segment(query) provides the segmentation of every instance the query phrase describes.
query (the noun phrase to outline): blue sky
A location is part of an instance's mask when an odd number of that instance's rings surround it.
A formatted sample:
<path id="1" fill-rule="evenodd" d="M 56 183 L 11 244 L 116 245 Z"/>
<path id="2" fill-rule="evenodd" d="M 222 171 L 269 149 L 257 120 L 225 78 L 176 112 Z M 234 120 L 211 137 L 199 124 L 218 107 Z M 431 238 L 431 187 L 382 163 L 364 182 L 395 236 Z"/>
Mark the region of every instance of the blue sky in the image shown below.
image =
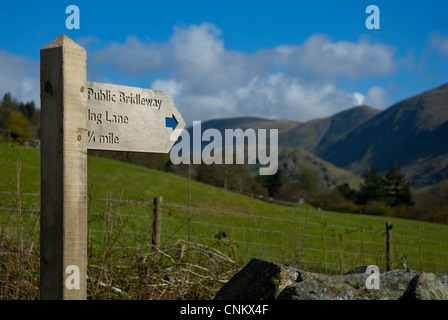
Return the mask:
<path id="1" fill-rule="evenodd" d="M 448 2 L 441 0 L 411 1 L 396 0 L 288 1 L 133 1 L 19 1 L 3 0 L 0 5 L 0 96 L 9 91 L 17 98 L 24 101 L 35 100 L 39 106 L 39 50 L 63 32 L 88 50 L 88 80 L 93 81 L 164 90 L 170 93 L 189 126 L 193 120 L 250 116 L 301 121 L 328 116 L 359 104 L 366 104 L 379 109 L 383 109 L 405 98 L 448 82 L 448 24 L 446 20 Z M 380 8 L 380 30 L 368 30 L 364 24 L 368 16 L 365 12 L 367 6 L 373 4 Z M 66 6 L 78 5 L 80 12 L 80 30 L 66 29 Z"/>

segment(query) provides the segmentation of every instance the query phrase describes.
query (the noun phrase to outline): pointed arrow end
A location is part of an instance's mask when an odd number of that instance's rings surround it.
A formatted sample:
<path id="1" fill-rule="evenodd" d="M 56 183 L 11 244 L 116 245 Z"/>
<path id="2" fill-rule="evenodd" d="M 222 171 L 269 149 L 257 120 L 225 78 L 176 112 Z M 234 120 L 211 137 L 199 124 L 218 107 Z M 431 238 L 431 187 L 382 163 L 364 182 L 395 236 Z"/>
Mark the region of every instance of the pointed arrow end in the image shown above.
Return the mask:
<path id="1" fill-rule="evenodd" d="M 166 127 L 171 127 L 174 131 L 178 124 L 178 121 L 176 119 L 174 115 L 172 115 L 172 118 L 166 118 Z"/>

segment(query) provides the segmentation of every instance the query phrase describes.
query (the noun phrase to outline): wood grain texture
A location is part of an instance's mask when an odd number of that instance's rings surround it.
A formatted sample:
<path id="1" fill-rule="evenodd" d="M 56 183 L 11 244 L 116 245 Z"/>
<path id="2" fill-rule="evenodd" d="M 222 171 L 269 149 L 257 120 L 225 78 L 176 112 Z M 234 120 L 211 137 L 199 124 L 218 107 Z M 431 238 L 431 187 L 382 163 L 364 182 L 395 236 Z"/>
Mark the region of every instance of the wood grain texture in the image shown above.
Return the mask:
<path id="1" fill-rule="evenodd" d="M 86 81 L 86 51 L 65 35 L 62 35 L 41 49 L 41 214 L 41 268 L 40 291 L 41 299 L 52 299 L 81 300 L 86 299 L 87 289 L 86 285 L 87 257 L 87 133 L 85 85 Z M 68 275 L 64 272 L 69 265 L 76 265 L 80 271 L 80 289 L 69 289 L 64 284 Z"/>

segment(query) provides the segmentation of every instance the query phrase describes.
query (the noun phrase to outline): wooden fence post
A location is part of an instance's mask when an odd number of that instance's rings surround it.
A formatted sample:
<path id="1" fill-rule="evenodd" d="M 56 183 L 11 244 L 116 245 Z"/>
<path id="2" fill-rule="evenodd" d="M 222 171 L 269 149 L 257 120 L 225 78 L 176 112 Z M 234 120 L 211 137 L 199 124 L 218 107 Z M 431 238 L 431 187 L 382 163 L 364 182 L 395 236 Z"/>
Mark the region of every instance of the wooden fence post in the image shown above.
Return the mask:
<path id="1" fill-rule="evenodd" d="M 444 238 L 442 234 L 441 238 L 442 248 L 442 273 L 445 274 L 446 274 L 445 271 L 445 255 Z"/>
<path id="2" fill-rule="evenodd" d="M 158 198 L 154 198 L 153 220 L 152 229 L 152 240 L 153 250 L 157 251 L 160 247 L 161 241 L 162 219 L 162 206 L 163 198 L 161 197 L 156 197 Z"/>
<path id="3" fill-rule="evenodd" d="M 387 271 L 389 271 L 393 269 L 392 255 L 391 238 L 391 233 L 392 225 L 390 221 L 387 221 L 386 224 L 386 257 Z"/>
<path id="4" fill-rule="evenodd" d="M 296 250 L 297 246 L 296 240 L 297 236 L 296 231 L 296 207 L 294 207 L 294 217 L 293 234 L 293 260 L 296 260 L 297 256 Z"/>
<path id="5" fill-rule="evenodd" d="M 301 241 L 300 246 L 299 257 L 298 262 L 298 266 L 301 266 L 301 260 L 304 246 L 305 242 L 306 228 L 308 214 L 309 210 L 307 206 L 302 231 Z"/>
<path id="6" fill-rule="evenodd" d="M 360 265 L 365 265 L 365 251 L 364 247 L 363 232 L 363 228 L 361 224 L 358 225 L 358 230 L 359 230 L 361 246 L 360 245 L 361 253 L 361 260 L 359 264 Z"/>
<path id="7" fill-rule="evenodd" d="M 186 247 L 184 243 L 181 243 L 179 250 L 178 257 L 179 260 L 182 260 L 184 257 Z"/>
<path id="8" fill-rule="evenodd" d="M 424 269 L 423 262 L 422 252 L 421 241 L 421 225 L 419 220 L 418 223 L 418 245 L 419 253 L 420 271 L 424 272 L 423 271 L 423 267 Z"/>
<path id="9" fill-rule="evenodd" d="M 323 212 L 322 208 L 319 208 L 321 217 L 321 222 L 322 240 L 323 245 L 324 261 L 324 267 L 325 275 L 327 272 L 327 262 L 325 240 L 324 228 L 325 228 L 324 220 L 323 216 Z"/>
<path id="10" fill-rule="evenodd" d="M 86 50 L 65 35 L 61 35 L 40 50 L 41 73 L 40 77 L 41 95 L 41 209 L 40 242 L 41 247 L 40 260 L 40 298 L 47 300 L 85 300 L 87 295 L 87 138 L 86 97 L 85 93 L 86 77 Z"/>

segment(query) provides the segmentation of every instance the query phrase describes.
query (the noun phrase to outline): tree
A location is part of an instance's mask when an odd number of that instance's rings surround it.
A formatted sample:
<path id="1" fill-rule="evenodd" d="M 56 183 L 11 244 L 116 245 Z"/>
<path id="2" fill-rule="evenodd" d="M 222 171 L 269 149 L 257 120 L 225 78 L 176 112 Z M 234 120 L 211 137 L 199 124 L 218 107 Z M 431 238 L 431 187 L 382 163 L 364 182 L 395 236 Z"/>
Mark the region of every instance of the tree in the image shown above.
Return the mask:
<path id="1" fill-rule="evenodd" d="M 196 168 L 196 180 L 202 182 L 219 187 L 233 191 L 236 191 L 242 193 L 248 193 L 266 196 L 267 195 L 266 191 L 261 184 L 260 184 L 252 177 L 248 166 L 243 164 L 209 164 L 211 165 L 202 164 L 194 167 Z"/>
<path id="2" fill-rule="evenodd" d="M 35 105 L 34 101 L 30 101 L 32 102 L 22 103 L 20 103 L 19 110 L 26 116 L 28 120 L 31 120 L 35 112 Z"/>
<path id="3" fill-rule="evenodd" d="M 4 95 L 3 100 L 1 103 L 1 109 L 9 111 L 18 111 L 18 109 L 19 103 L 17 102 L 15 98 L 13 98 L 10 92 L 8 92 Z"/>
<path id="4" fill-rule="evenodd" d="M 10 92 L 9 92 L 5 93 L 5 94 L 3 98 L 3 102 L 13 101 L 12 100 L 12 96 Z"/>
<path id="5" fill-rule="evenodd" d="M 273 175 L 257 176 L 256 181 L 263 185 L 268 191 L 270 197 L 274 197 L 279 190 L 280 190 L 283 185 L 285 181 L 282 168 L 278 168 L 277 172 Z"/>
<path id="6" fill-rule="evenodd" d="M 413 205 L 414 203 L 411 192 L 410 188 L 411 186 L 409 182 L 405 180 L 405 175 L 399 171 L 401 170 L 395 162 L 388 171 L 385 176 L 384 182 L 385 192 L 385 199 L 388 204 L 392 206 L 407 205 Z"/>
<path id="7" fill-rule="evenodd" d="M 345 199 L 349 201 L 356 202 L 358 195 L 358 191 L 350 187 L 349 183 L 343 183 L 345 184 L 338 185 L 336 188 L 336 189 Z"/>
<path id="8" fill-rule="evenodd" d="M 30 123 L 27 119 L 22 113 L 18 112 L 11 112 L 9 115 L 8 119 L 6 122 L 6 128 L 10 130 L 12 136 L 16 138 L 18 138 L 27 139 L 32 138 L 32 128 Z"/>
<path id="9" fill-rule="evenodd" d="M 359 203 L 363 204 L 370 200 L 379 201 L 384 199 L 385 193 L 385 185 L 383 177 L 379 173 L 377 166 L 372 165 L 368 171 L 363 175 L 364 183 L 360 187 L 360 192 L 358 195 L 358 199 Z"/>
<path id="10" fill-rule="evenodd" d="M 308 191 L 313 191 L 317 186 L 317 182 L 315 177 L 313 173 L 310 169 L 304 168 L 302 172 L 301 179 L 303 183 Z"/>

